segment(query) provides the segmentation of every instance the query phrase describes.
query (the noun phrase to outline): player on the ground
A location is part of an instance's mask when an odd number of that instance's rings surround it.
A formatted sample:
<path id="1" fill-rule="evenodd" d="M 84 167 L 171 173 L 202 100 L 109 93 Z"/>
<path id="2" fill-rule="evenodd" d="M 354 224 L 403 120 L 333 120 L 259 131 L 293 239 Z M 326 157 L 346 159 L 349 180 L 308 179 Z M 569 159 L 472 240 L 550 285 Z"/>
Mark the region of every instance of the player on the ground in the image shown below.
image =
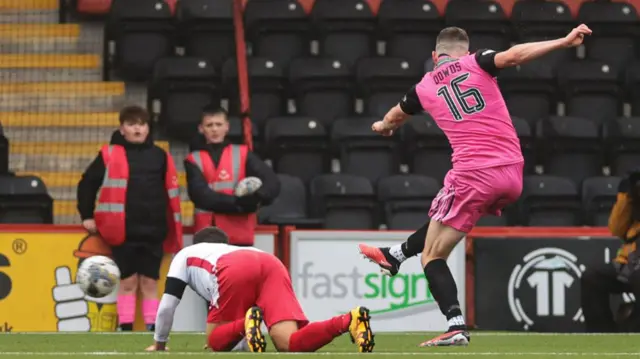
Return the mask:
<path id="1" fill-rule="evenodd" d="M 421 344 L 427 346 L 468 345 L 470 338 L 458 301 L 456 284 L 446 261 L 453 248 L 473 227 L 481 216 L 488 214 L 499 215 L 504 206 L 517 200 L 521 194 L 524 162 L 519 141 L 495 77 L 500 69 L 522 64 L 558 49 L 579 46 L 592 31 L 583 23 L 563 38 L 547 41 L 519 44 L 501 53 L 485 49 L 469 55 L 469 38 L 465 30 L 455 27 L 444 28 L 438 36 L 433 57 L 435 68 L 426 74 L 420 82 L 408 91 L 405 97 L 385 115 L 384 120 L 373 123 L 372 130 L 388 137 L 411 116 L 425 111 L 429 113 L 448 138 L 453 150 L 452 160 L 453 166 L 444 179 L 444 186 L 434 200 L 429 213 L 431 221 L 410 236 L 406 242 L 392 247 L 378 248 L 360 244 L 359 249 L 364 256 L 379 265 L 384 272 L 392 276 L 398 272 L 401 262 L 421 252 L 421 262 L 432 294 L 448 321 L 449 328 L 446 333 Z"/>
<path id="2" fill-rule="evenodd" d="M 310 323 L 304 314 L 293 290 L 289 273 L 280 260 L 272 255 L 251 247 L 239 247 L 228 245 L 228 237 L 223 231 L 215 227 L 207 227 L 194 235 L 194 245 L 186 247 L 176 254 L 171 263 L 156 320 L 154 344 L 146 350 L 165 350 L 175 311 L 187 285 L 211 304 L 207 322 L 208 347 L 215 351 L 229 351 L 244 344 L 250 352 L 264 352 L 266 347 L 266 339 L 261 330 L 263 320 L 269 330 L 269 334 L 278 351 L 295 352 L 314 352 L 348 331 L 359 352 L 372 352 L 374 345 L 373 334 L 370 327 L 369 309 L 360 306 L 345 314 L 334 317 L 326 321 Z"/>

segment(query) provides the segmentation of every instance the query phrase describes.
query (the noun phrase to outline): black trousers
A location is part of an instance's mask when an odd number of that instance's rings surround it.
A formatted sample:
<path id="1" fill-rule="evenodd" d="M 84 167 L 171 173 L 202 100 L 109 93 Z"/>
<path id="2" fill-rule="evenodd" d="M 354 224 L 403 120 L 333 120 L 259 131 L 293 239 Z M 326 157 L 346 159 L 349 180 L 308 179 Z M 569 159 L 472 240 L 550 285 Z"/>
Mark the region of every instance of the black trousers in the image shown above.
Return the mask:
<path id="1" fill-rule="evenodd" d="M 613 264 L 602 264 L 604 265 L 590 267 L 584 272 L 581 278 L 581 304 L 585 320 L 585 328 L 587 332 L 617 332 L 621 330 L 614 320 L 610 302 L 610 295 L 630 292 L 634 294 L 636 301 L 634 310 L 628 321 L 630 325 L 625 325 L 625 330 L 640 331 L 640 312 L 639 308 L 640 294 L 640 272 L 636 272 L 631 275 L 628 283 L 621 282 L 617 278 L 618 274 Z"/>

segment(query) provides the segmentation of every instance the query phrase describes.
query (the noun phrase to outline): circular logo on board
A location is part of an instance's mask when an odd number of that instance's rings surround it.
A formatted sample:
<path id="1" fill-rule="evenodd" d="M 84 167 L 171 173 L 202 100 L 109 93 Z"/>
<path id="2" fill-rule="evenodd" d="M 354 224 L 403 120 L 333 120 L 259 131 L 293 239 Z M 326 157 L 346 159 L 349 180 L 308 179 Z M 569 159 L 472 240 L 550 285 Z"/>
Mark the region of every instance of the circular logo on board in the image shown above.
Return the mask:
<path id="1" fill-rule="evenodd" d="M 521 264 L 516 265 L 511 274 L 508 285 L 508 303 L 513 316 L 517 322 L 522 324 L 524 330 L 529 330 L 536 324 L 545 324 L 545 326 L 562 328 L 568 321 L 576 323 L 583 322 L 584 318 L 580 304 L 579 280 L 586 267 L 577 262 L 577 257 L 564 249 L 550 247 L 535 250 L 524 256 Z"/>

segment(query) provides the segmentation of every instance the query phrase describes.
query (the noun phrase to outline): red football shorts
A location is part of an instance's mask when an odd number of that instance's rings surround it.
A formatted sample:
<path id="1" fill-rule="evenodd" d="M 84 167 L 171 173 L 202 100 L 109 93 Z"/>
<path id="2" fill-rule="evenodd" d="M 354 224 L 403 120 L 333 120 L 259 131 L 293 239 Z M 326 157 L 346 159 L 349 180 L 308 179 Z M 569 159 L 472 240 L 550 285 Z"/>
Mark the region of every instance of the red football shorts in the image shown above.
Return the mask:
<path id="1" fill-rule="evenodd" d="M 521 196 L 522 188 L 524 162 L 509 165 L 473 170 L 457 170 L 453 169 L 448 172 L 444 180 L 444 186 L 432 203 L 429 215 L 431 219 L 442 223 L 462 232 L 468 233 L 482 216 L 489 215 L 501 216 L 501 210 L 507 205 L 514 202 Z"/>
<path id="2" fill-rule="evenodd" d="M 219 293 L 218 304 L 210 309 L 207 320 L 208 323 L 222 323 L 236 320 L 244 317 L 248 309 L 254 306 L 260 307 L 263 311 L 265 323 L 268 328 L 281 321 L 297 321 L 299 327 L 305 326 L 308 321 L 295 295 L 288 271 L 279 259 L 272 255 L 262 252 L 250 250 L 238 250 L 222 256 L 217 262 L 216 271 Z"/>

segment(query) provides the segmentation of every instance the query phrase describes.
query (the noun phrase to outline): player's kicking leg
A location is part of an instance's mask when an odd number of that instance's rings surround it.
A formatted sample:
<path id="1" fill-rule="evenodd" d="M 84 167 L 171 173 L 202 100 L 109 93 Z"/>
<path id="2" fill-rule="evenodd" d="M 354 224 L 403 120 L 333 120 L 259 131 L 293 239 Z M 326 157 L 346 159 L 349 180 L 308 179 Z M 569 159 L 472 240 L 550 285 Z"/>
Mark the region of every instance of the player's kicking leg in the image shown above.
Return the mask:
<path id="1" fill-rule="evenodd" d="M 401 264 L 407 259 L 417 255 L 423 251 L 428 227 L 429 223 L 425 223 L 421 228 L 408 237 L 406 241 L 401 244 L 389 247 L 375 247 L 364 244 L 359 244 L 359 250 L 363 257 L 376 264 L 379 265 L 382 273 L 389 276 L 395 276 L 398 272 Z"/>

